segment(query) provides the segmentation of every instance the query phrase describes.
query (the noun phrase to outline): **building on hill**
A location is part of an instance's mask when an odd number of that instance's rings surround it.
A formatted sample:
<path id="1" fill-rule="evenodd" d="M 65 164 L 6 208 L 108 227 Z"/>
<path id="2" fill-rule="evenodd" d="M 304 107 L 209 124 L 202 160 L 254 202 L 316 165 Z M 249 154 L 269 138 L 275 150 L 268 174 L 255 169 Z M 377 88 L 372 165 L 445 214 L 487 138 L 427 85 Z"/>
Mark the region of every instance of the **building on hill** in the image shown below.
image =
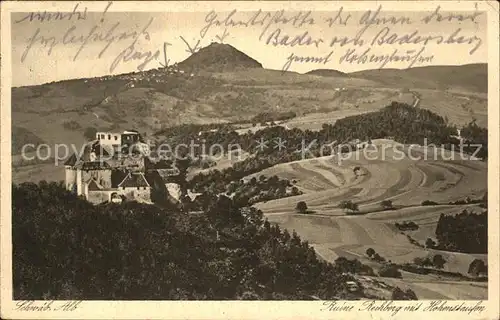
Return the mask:
<path id="1" fill-rule="evenodd" d="M 109 145 L 114 146 L 123 146 L 127 145 L 130 146 L 140 141 L 141 138 L 139 133 L 134 130 L 127 130 L 122 133 L 102 132 L 96 132 L 96 140 L 103 146 Z"/>
<path id="2" fill-rule="evenodd" d="M 176 183 L 179 172 L 175 167 L 175 163 L 161 162 L 149 158 L 149 147 L 140 141 L 140 135 L 135 131 L 126 131 L 121 134 L 117 133 L 99 132 L 95 135 L 97 139 L 84 146 L 82 154 L 74 154 L 69 157 L 64 164 L 65 168 L 65 185 L 67 190 L 84 197 L 90 202 L 97 204 L 108 202 L 137 201 L 151 204 L 151 194 L 156 188 L 156 194 L 160 193 L 168 197 L 168 191 L 166 187 Z M 134 147 L 138 152 L 132 154 L 122 152 L 121 148 L 115 149 L 114 146 L 126 146 Z M 111 145 L 113 149 L 109 149 Z"/>
<path id="3" fill-rule="evenodd" d="M 75 193 L 78 195 L 84 195 L 86 186 L 91 180 L 95 180 L 104 187 L 111 187 L 111 167 L 104 161 L 85 161 L 77 158 L 76 155 L 72 155 L 65 163 L 65 167 L 66 189 Z"/>
<path id="4" fill-rule="evenodd" d="M 113 185 L 109 187 L 104 186 L 96 180 L 92 178 L 85 186 L 84 196 L 90 202 L 97 204 L 105 202 L 109 202 L 134 201 L 145 203 L 151 203 L 151 187 L 143 173 L 128 173 L 126 177 L 117 185 Z M 121 199 L 118 201 L 114 200 L 116 199 Z"/>

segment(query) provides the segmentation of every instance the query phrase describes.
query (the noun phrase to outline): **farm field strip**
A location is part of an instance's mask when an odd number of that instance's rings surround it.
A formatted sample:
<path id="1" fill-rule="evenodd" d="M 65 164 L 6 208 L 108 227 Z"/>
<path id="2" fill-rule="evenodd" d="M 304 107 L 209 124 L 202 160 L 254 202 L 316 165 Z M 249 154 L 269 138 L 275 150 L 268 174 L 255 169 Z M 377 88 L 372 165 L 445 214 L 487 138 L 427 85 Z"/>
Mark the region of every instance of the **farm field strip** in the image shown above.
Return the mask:
<path id="1" fill-rule="evenodd" d="M 420 219 L 432 217 L 437 217 L 438 220 L 440 213 L 449 214 L 460 213 L 464 208 L 473 207 L 476 205 L 462 205 L 458 206 L 452 205 L 439 205 L 437 206 L 424 206 L 403 208 L 396 210 L 385 211 L 370 213 L 362 217 L 372 220 L 385 221 L 398 222 L 396 221 L 411 220 Z"/>
<path id="2" fill-rule="evenodd" d="M 446 300 L 450 299 L 450 294 L 444 294 L 439 290 L 435 290 L 428 288 L 424 283 L 414 282 L 410 280 L 390 278 L 384 278 L 386 277 L 378 279 L 392 286 L 398 286 L 404 290 L 408 289 L 412 289 L 420 299 L 437 299 Z"/>
<path id="3" fill-rule="evenodd" d="M 342 217 L 337 219 L 336 220 L 338 224 L 341 235 L 342 243 L 347 244 L 374 244 L 373 240 L 366 231 L 355 222 L 351 219 Z"/>
<path id="4" fill-rule="evenodd" d="M 323 166 L 317 161 L 312 161 L 303 164 L 303 167 L 315 172 L 322 176 L 329 181 L 336 187 L 339 187 L 345 184 L 345 180 L 338 172 L 334 172 L 332 169 L 325 166 Z"/>
<path id="5" fill-rule="evenodd" d="M 307 177 L 307 181 L 312 181 L 312 183 L 318 186 L 319 190 L 333 188 L 337 187 L 332 181 L 325 177 L 321 174 L 317 172 L 306 167 L 307 166 L 303 163 L 293 163 L 289 166 L 294 170 L 300 172 L 303 176 Z"/>
<path id="6" fill-rule="evenodd" d="M 415 176 L 410 169 L 406 170 L 402 169 L 404 170 L 400 170 L 399 179 L 396 183 L 387 188 L 383 193 L 376 197 L 371 199 L 367 199 L 363 201 L 359 202 L 359 204 L 369 205 L 372 204 L 376 204 L 384 200 L 390 199 L 402 194 L 405 193 L 405 189 L 411 181 L 413 176 Z"/>
<path id="7" fill-rule="evenodd" d="M 458 185 L 462 180 L 464 176 L 465 175 L 463 171 L 459 170 L 455 167 L 453 166 L 449 166 L 443 163 L 432 163 L 433 166 L 442 168 L 448 171 L 457 176 L 458 176 L 458 179 L 453 183 L 454 185 Z M 448 182 L 448 184 L 452 184 L 451 183 Z"/>
<path id="8" fill-rule="evenodd" d="M 306 193 L 301 195 L 262 202 L 256 204 L 256 207 L 268 213 L 283 211 L 291 213 L 295 213 L 295 206 L 298 201 L 305 201 L 310 209 L 316 210 L 323 209 L 336 209 L 338 204 L 343 199 L 354 196 L 362 190 L 361 188 L 343 188 L 345 189 L 331 190 L 326 190 L 314 193 Z"/>
<path id="9" fill-rule="evenodd" d="M 337 177 L 341 182 L 342 184 L 346 184 L 347 182 L 348 181 L 355 177 L 355 176 L 352 169 L 345 166 L 338 165 L 333 163 L 332 158 L 321 158 L 317 159 L 313 159 L 316 160 L 315 164 L 319 167 L 330 171 L 337 176 Z"/>
<path id="10" fill-rule="evenodd" d="M 357 217 L 355 221 L 370 237 L 374 242 L 376 244 L 389 246 L 393 246 L 395 244 L 402 245 L 409 244 L 407 239 L 402 235 L 398 233 L 394 233 L 394 231 L 382 223 L 367 219 L 363 217 Z"/>
<path id="11" fill-rule="evenodd" d="M 448 170 L 443 170 L 443 168 L 434 166 L 433 163 L 429 162 L 422 161 L 417 164 L 418 168 L 423 171 L 427 178 L 425 182 L 422 186 L 424 188 L 437 188 L 437 186 L 446 182 L 451 182 L 456 184 L 460 177 Z"/>

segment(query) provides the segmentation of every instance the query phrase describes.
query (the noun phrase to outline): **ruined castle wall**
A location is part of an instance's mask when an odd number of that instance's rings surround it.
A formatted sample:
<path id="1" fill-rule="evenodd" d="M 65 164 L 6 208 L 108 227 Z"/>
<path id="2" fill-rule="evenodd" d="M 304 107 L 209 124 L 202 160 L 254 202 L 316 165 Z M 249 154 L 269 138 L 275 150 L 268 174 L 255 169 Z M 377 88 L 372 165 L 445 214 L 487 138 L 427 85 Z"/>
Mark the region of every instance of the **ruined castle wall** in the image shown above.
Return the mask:
<path id="1" fill-rule="evenodd" d="M 177 201 L 179 201 L 182 195 L 182 192 L 179 184 L 175 183 L 166 183 L 165 185 L 169 195 Z"/>
<path id="2" fill-rule="evenodd" d="M 87 171 L 83 170 L 81 172 L 81 180 L 83 185 L 88 184 L 93 177 L 103 188 L 111 188 L 111 170 L 91 170 Z"/>
<path id="3" fill-rule="evenodd" d="M 127 201 L 134 201 L 134 200 L 138 202 L 151 202 L 151 188 L 145 188 L 141 187 L 139 190 L 136 188 L 128 188 L 120 189 L 120 193 L 125 197 Z"/>
<path id="4" fill-rule="evenodd" d="M 87 201 L 88 201 L 94 204 L 99 204 L 108 201 L 110 201 L 110 196 L 113 192 L 117 192 L 115 191 L 88 191 L 87 196 Z"/>
<path id="5" fill-rule="evenodd" d="M 76 192 L 77 186 L 76 187 L 77 181 L 77 174 L 76 170 L 71 169 L 70 165 L 65 168 L 65 182 L 66 190 L 73 192 Z"/>
<path id="6" fill-rule="evenodd" d="M 150 188 L 146 188 L 146 190 L 136 190 L 135 193 L 135 200 L 139 202 L 148 203 L 152 202 L 151 201 L 151 190 Z"/>
<path id="7" fill-rule="evenodd" d="M 144 167 L 144 158 L 142 157 L 136 156 L 138 157 L 127 157 L 122 160 L 122 167 L 123 167 L 132 171 L 137 171 L 144 172 L 145 168 Z"/>
<path id="8" fill-rule="evenodd" d="M 77 191 L 77 195 L 84 195 L 85 193 L 85 189 L 82 177 L 82 172 L 81 170 L 77 170 L 76 175 Z"/>

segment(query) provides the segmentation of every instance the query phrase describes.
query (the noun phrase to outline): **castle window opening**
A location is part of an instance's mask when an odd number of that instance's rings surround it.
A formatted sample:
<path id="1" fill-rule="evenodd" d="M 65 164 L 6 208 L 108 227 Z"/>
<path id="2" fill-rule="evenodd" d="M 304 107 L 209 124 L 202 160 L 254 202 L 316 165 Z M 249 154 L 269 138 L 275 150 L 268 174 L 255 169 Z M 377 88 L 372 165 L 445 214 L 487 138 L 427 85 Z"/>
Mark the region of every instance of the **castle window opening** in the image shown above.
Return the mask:
<path id="1" fill-rule="evenodd" d="M 105 138 L 104 134 L 99 135 L 101 136 L 101 139 L 105 139 Z"/>
<path id="2" fill-rule="evenodd" d="M 108 140 L 111 140 L 111 136 L 112 135 L 108 134 Z"/>

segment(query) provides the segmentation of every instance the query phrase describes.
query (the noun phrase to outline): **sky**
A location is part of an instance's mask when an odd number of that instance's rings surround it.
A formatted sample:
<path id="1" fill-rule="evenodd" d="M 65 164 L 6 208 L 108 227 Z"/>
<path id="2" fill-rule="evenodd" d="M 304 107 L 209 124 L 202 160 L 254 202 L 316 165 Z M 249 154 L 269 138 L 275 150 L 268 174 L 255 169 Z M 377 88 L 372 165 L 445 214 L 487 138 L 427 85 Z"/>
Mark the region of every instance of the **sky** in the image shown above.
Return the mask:
<path id="1" fill-rule="evenodd" d="M 262 25 L 258 23 L 267 15 L 262 11 L 254 20 L 254 26 L 233 26 L 223 22 L 226 17 L 231 17 L 227 20 L 248 22 L 258 12 L 236 12 L 230 15 L 232 10 L 213 12 L 89 12 L 83 15 L 84 7 L 76 7 L 75 12 L 81 13 L 63 17 L 52 14 L 51 19 L 40 20 L 43 15 L 34 15 L 19 12 L 11 14 L 12 60 L 12 86 L 21 86 L 38 84 L 67 79 L 92 77 L 137 71 L 147 54 L 151 54 L 152 59 L 144 65 L 144 70 L 161 67 L 166 57 L 170 64 L 184 60 L 191 54 L 189 48 L 206 46 L 215 41 L 229 44 L 256 60 L 269 69 L 282 69 L 290 56 L 324 58 L 318 62 L 292 62 L 288 70 L 302 73 L 315 69 L 334 69 L 346 72 L 380 68 L 380 63 L 367 61 L 361 63 L 340 59 L 350 50 L 359 56 L 368 49 L 366 55 L 392 55 L 397 48 L 397 55 L 404 55 L 410 49 L 412 57 L 422 50 L 420 56 L 429 58 L 415 61 L 414 67 L 426 65 L 457 65 L 487 61 L 486 13 L 478 14 L 475 18 L 462 21 L 436 21 L 436 15 L 427 23 L 421 20 L 433 12 L 394 12 L 383 10 L 378 13 L 378 18 L 386 18 L 386 22 L 373 20 L 371 24 L 367 24 L 367 13 L 362 11 L 344 11 L 337 17 L 339 8 L 306 14 L 308 10 L 283 12 L 281 17 L 266 27 L 272 16 L 277 17 L 276 11 L 271 12 Z M 438 44 L 436 38 L 426 44 L 420 43 L 394 44 L 394 40 L 413 34 L 413 39 L 417 36 L 443 36 L 445 41 L 455 31 L 455 39 L 464 36 L 462 44 Z M 330 40 L 335 37 L 352 39 L 365 28 L 359 39 L 364 41 L 362 45 L 336 43 L 330 47 Z M 408 68 L 409 62 L 393 61 L 386 64 L 384 68 Z M 301 43 L 292 43 L 293 38 L 305 34 Z M 299 16 L 294 26 L 292 20 L 286 23 L 282 19 Z M 451 12 L 438 11 L 445 18 Z M 329 19 L 336 18 L 335 24 L 329 26 Z M 405 18 L 390 22 L 390 17 Z M 375 6 L 369 16 L 373 16 L 377 8 Z M 472 10 L 461 15 L 473 14 Z M 218 26 L 216 20 L 223 21 Z M 133 49 L 129 48 L 134 41 Z M 282 45 L 283 41 L 289 45 Z"/>

